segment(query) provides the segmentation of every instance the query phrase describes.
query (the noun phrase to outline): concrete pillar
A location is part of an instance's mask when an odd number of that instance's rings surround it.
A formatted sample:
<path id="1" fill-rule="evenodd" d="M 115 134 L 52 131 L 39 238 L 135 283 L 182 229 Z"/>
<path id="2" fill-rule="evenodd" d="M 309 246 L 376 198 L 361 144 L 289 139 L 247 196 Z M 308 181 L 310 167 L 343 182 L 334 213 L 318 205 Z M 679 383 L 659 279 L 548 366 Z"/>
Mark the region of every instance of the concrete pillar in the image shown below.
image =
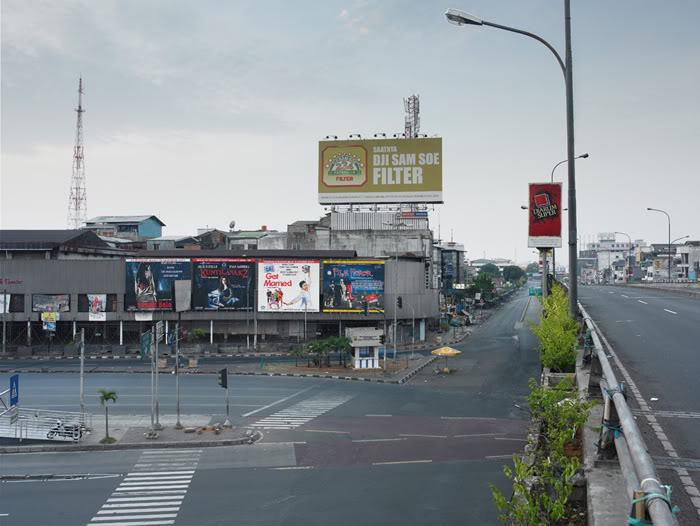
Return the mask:
<path id="1" fill-rule="evenodd" d="M 32 320 L 28 319 L 27 324 L 27 346 L 31 346 L 31 321 Z"/>
<path id="2" fill-rule="evenodd" d="M 214 334 L 214 321 L 212 320 L 210 320 L 210 344 L 213 344 Z"/>
<path id="3" fill-rule="evenodd" d="M 167 320 L 165 320 L 165 344 L 168 344 L 169 326 L 169 321 Z"/>
<path id="4" fill-rule="evenodd" d="M 74 319 L 72 326 L 72 331 L 73 339 L 75 340 L 77 333 L 77 323 Z"/>
<path id="5" fill-rule="evenodd" d="M 425 341 L 425 319 L 420 319 L 419 324 L 420 341 Z"/>
<path id="6" fill-rule="evenodd" d="M 123 344 L 123 320 L 120 320 L 119 323 L 119 345 L 122 346 Z"/>

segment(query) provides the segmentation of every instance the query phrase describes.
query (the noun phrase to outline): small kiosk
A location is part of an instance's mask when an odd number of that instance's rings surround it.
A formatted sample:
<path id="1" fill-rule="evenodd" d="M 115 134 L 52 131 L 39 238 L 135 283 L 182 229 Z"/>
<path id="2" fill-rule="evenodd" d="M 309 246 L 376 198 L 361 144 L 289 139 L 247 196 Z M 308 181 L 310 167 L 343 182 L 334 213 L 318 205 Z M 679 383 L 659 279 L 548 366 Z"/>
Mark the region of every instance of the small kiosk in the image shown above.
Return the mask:
<path id="1" fill-rule="evenodd" d="M 379 361 L 379 348 L 381 344 L 382 337 L 384 334 L 382 330 L 371 327 L 369 328 L 346 328 L 346 337 L 350 339 L 353 350 L 353 367 L 356 369 L 373 369 L 380 368 Z"/>

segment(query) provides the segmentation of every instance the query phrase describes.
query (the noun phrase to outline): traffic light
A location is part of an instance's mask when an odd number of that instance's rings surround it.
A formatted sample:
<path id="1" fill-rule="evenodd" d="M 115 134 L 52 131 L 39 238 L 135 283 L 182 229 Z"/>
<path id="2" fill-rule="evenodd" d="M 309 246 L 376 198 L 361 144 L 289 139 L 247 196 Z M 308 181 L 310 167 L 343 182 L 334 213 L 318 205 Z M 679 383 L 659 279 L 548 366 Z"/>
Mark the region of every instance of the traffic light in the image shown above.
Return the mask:
<path id="1" fill-rule="evenodd" d="M 397 306 L 399 309 L 402 308 L 402 298 L 403 297 L 399 296 L 397 298 Z"/>
<path id="2" fill-rule="evenodd" d="M 381 344 L 384 344 L 385 342 L 385 335 L 383 334 L 381 335 L 380 335 L 379 339 Z"/>
<path id="3" fill-rule="evenodd" d="M 219 380 L 218 382 L 221 387 L 226 389 L 227 387 L 227 368 L 224 368 L 219 371 Z"/>

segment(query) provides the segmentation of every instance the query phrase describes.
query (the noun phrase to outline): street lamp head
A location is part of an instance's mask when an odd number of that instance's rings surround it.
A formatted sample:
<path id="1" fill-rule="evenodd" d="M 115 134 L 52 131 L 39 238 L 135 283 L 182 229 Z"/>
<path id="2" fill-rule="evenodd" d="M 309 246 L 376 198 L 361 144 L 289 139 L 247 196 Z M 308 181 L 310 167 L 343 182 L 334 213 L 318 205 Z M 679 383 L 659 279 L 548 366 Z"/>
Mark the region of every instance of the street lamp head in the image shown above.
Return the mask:
<path id="1" fill-rule="evenodd" d="M 524 210 L 528 210 L 529 209 L 528 206 L 523 205 L 522 204 L 520 208 Z"/>
<path id="2" fill-rule="evenodd" d="M 446 19 L 451 23 L 459 26 L 466 25 L 483 25 L 483 21 L 479 18 L 464 11 L 458 9 L 450 8 L 445 12 Z"/>
<path id="3" fill-rule="evenodd" d="M 585 153 L 583 154 L 578 157 L 583 158 L 584 158 L 584 159 L 589 157 L 589 154 L 587 153 Z"/>

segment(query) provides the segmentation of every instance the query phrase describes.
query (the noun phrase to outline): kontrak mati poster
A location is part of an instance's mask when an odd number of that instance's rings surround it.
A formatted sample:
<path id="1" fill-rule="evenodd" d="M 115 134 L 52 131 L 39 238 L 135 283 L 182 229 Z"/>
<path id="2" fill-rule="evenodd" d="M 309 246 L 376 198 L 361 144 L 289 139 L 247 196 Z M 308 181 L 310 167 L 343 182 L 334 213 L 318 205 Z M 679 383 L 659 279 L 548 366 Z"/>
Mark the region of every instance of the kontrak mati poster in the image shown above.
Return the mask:
<path id="1" fill-rule="evenodd" d="M 258 262 L 258 312 L 319 312 L 319 301 L 320 297 L 319 284 L 319 273 L 320 261 L 316 260 L 301 261 L 297 260 L 267 260 Z"/>

